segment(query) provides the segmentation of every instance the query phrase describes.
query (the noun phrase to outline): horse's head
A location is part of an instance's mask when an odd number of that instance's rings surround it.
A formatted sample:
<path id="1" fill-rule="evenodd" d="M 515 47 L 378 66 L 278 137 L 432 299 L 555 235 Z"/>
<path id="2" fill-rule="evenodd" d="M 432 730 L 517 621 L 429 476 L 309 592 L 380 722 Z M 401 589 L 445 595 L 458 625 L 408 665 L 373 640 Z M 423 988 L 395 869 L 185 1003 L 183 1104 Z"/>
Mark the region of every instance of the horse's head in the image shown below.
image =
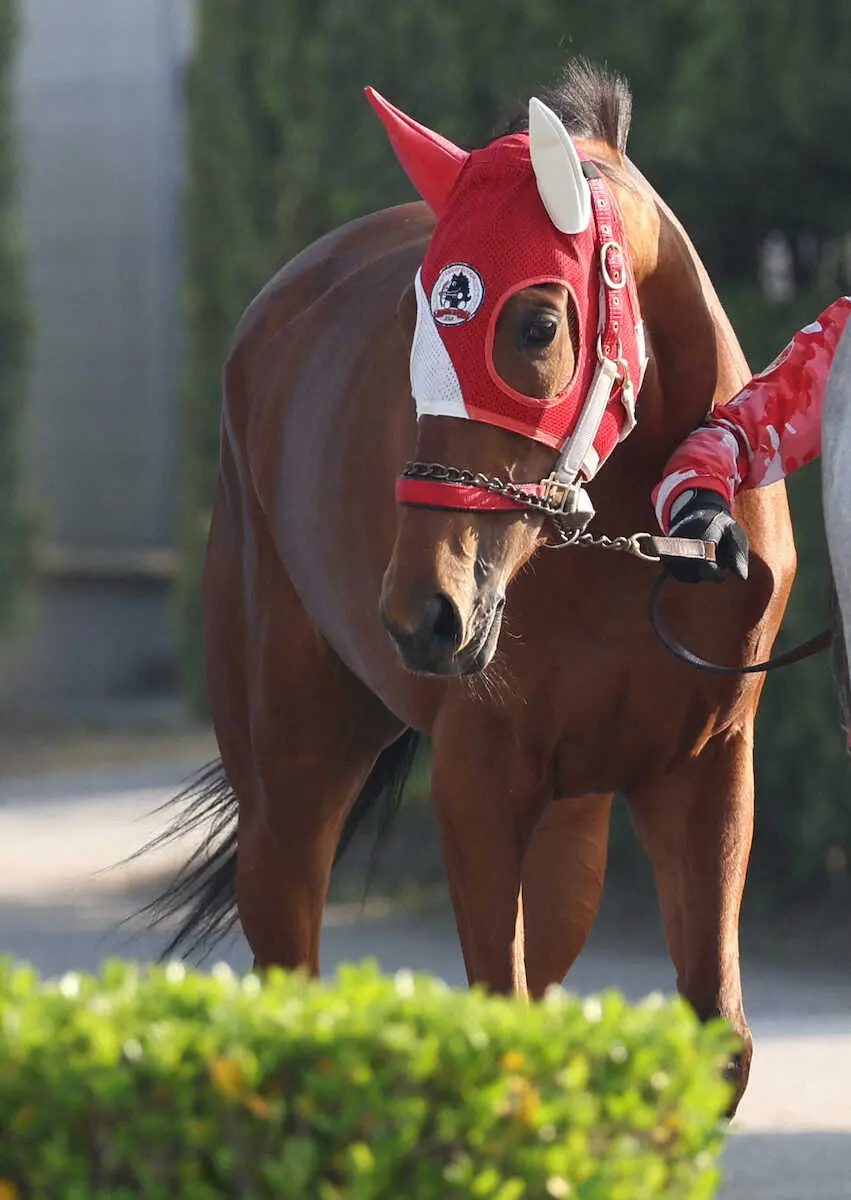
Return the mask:
<path id="1" fill-rule="evenodd" d="M 637 293 L 625 252 L 620 215 L 609 186 L 588 159 L 582 160 L 559 117 L 537 99 L 530 101 L 528 132 L 511 133 L 470 154 L 421 126 L 370 92 L 403 167 L 439 219 L 426 258 L 400 304 L 400 317 L 411 342 L 411 385 L 419 419 L 416 458 L 398 482 L 399 518 L 393 556 L 385 576 L 381 602 L 383 620 L 409 669 L 448 676 L 482 670 L 496 651 L 507 585 L 543 539 L 545 518 L 537 504 L 563 508 L 562 523 L 579 530 L 593 511 L 582 486 L 634 423 L 634 400 L 645 362 Z M 483 477 L 524 486 L 524 495 L 483 485 Z"/>

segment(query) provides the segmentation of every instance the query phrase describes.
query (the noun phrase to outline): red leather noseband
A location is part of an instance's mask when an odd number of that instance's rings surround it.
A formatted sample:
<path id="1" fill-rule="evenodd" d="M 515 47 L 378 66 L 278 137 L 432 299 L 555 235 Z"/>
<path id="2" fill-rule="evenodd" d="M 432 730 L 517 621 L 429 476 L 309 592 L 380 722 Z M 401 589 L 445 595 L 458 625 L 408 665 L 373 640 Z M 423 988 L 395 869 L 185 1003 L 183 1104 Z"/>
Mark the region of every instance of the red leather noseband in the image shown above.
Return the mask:
<path id="1" fill-rule="evenodd" d="M 530 506 L 519 499 L 515 499 L 504 493 L 489 489 L 480 483 L 457 483 L 434 479 L 412 477 L 402 474 L 396 480 L 396 501 L 403 505 L 455 510 L 510 511 Z M 547 489 L 544 483 L 514 485 L 519 493 L 531 498 L 545 500 Z"/>

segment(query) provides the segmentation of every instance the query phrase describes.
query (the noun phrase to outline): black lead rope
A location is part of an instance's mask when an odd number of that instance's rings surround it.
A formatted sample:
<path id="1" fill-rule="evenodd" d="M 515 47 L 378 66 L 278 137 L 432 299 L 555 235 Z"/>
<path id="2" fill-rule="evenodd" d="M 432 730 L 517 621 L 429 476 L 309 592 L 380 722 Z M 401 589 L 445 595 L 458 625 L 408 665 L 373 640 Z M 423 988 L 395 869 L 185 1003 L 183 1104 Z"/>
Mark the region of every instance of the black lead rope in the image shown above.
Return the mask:
<path id="1" fill-rule="evenodd" d="M 795 663 L 829 648 L 833 640 L 833 631 L 828 628 L 805 642 L 764 662 L 742 666 L 729 666 L 716 664 L 691 652 L 675 639 L 663 622 L 660 611 L 660 596 L 665 583 L 669 576 L 664 572 L 660 572 L 652 587 L 650 595 L 650 618 L 656 633 L 667 649 L 679 659 L 692 666 L 726 675 L 741 675 L 772 671 Z"/>

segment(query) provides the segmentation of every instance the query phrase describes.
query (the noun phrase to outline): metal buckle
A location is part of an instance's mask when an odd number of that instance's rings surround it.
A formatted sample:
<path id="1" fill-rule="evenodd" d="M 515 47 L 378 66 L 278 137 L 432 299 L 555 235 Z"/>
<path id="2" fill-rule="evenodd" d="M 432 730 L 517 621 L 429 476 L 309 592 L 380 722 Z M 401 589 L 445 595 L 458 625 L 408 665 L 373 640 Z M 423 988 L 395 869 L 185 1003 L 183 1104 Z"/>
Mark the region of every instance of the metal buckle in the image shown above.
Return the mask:
<path id="1" fill-rule="evenodd" d="M 602 335 L 598 334 L 596 346 L 597 355 L 600 362 L 609 361 L 622 368 L 625 364 L 621 339 L 618 336 L 617 348 L 617 352 L 615 356 L 611 358 L 603 353 L 602 340 Z"/>
<path id="2" fill-rule="evenodd" d="M 606 286 L 612 290 L 622 290 L 626 284 L 626 257 L 623 248 L 617 241 L 610 239 L 603 243 L 600 250 L 600 258 L 601 272 Z M 611 248 L 619 251 L 622 259 L 621 278 L 620 282 L 615 281 L 610 274 L 607 262 L 607 253 Z"/>
<path id="3" fill-rule="evenodd" d="M 661 562 L 661 557 L 656 548 L 654 535 L 643 532 L 634 534 L 628 539 L 629 545 L 629 552 L 641 560 L 651 562 Z"/>
<path id="4" fill-rule="evenodd" d="M 544 500 L 553 507 L 549 509 L 550 514 L 556 517 L 563 529 L 580 533 L 595 515 L 593 505 L 580 479 L 570 484 L 553 473 L 541 481 Z"/>
<path id="5" fill-rule="evenodd" d="M 558 479 L 554 473 L 541 481 L 543 490 L 542 497 L 547 503 L 555 508 L 561 513 L 571 513 L 576 510 L 579 490 L 575 483 L 571 484 Z"/>

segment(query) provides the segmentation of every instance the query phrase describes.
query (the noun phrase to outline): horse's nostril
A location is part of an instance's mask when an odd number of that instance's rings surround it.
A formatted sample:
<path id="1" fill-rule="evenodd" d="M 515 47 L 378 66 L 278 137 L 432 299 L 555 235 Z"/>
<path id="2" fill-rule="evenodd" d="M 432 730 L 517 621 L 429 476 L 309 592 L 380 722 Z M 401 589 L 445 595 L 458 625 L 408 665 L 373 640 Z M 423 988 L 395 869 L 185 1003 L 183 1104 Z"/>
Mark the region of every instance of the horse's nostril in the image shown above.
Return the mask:
<path id="1" fill-rule="evenodd" d="M 381 618 L 408 669 L 428 674 L 442 674 L 450 672 L 452 660 L 463 642 L 464 626 L 457 605 L 444 593 L 435 593 L 415 607 L 403 618 L 396 614 L 382 601 L 380 608 Z"/>
<path id="2" fill-rule="evenodd" d="M 463 635 L 462 621 L 456 605 L 449 597 L 442 593 L 437 593 L 427 602 L 425 626 L 430 628 L 431 635 L 434 642 L 454 651 L 460 646 Z"/>

